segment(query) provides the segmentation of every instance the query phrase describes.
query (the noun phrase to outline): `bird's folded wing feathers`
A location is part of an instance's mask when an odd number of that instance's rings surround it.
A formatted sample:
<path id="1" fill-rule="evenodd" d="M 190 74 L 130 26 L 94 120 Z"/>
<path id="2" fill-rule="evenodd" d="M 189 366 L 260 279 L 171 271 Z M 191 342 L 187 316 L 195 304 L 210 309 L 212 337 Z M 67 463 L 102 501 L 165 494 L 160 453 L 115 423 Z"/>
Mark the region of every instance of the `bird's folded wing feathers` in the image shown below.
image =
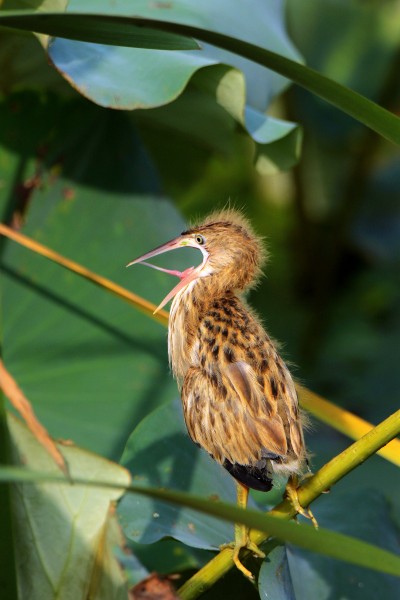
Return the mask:
<path id="1" fill-rule="evenodd" d="M 251 366 L 242 360 L 229 365 L 224 369 L 223 373 L 227 378 L 231 386 L 237 395 L 236 401 L 239 405 L 243 420 L 247 427 L 243 434 L 247 432 L 255 438 L 254 442 L 260 444 L 265 454 L 265 451 L 285 456 L 287 451 L 287 443 L 284 428 L 281 417 L 278 414 L 276 408 L 276 402 L 266 397 L 257 381 L 255 374 Z"/>
<path id="2" fill-rule="evenodd" d="M 267 405 L 260 387 L 255 385 L 256 379 L 250 366 L 241 361 L 224 368 L 219 377 L 212 377 L 203 370 L 195 367 L 190 368 L 186 376 L 182 390 L 182 396 L 185 419 L 189 433 L 193 440 L 205 448 L 217 461 L 222 462 L 226 459 L 232 462 L 244 465 L 255 464 L 269 453 L 285 456 L 287 451 L 287 444 L 285 432 L 281 417 Z"/>

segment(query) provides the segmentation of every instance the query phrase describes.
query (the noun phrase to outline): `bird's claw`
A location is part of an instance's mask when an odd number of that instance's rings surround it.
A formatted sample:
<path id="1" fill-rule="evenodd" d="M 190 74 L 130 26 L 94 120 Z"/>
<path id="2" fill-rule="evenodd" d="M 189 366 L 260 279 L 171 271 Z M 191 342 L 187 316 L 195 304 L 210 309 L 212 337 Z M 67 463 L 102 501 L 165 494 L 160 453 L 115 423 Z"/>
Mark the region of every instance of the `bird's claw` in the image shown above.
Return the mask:
<path id="1" fill-rule="evenodd" d="M 306 518 L 310 519 L 315 529 L 318 529 L 318 523 L 312 512 L 310 508 L 303 508 L 299 501 L 297 489 L 298 485 L 297 478 L 290 478 L 285 490 L 285 496 L 289 501 L 293 507 L 297 514 L 300 514 Z"/>
<path id="2" fill-rule="evenodd" d="M 233 550 L 232 559 L 235 565 L 243 574 L 246 577 L 252 581 L 254 581 L 254 576 L 249 569 L 244 566 L 239 557 L 240 551 L 242 548 L 247 550 L 253 554 L 253 556 L 260 558 L 265 558 L 265 553 L 261 551 L 259 547 L 247 537 L 247 539 L 243 540 L 238 540 L 228 543 L 221 545 L 220 548 L 222 550 L 227 548 Z"/>

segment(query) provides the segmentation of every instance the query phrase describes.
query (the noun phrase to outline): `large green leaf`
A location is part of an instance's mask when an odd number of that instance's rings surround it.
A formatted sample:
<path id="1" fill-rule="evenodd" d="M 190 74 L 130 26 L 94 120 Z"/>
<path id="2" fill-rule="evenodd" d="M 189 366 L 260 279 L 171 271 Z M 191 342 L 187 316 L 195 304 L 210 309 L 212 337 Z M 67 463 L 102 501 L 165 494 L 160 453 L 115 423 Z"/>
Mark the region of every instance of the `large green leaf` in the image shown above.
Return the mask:
<path id="1" fill-rule="evenodd" d="M 136 32 L 144 27 L 141 21 L 135 25 L 135 17 L 142 19 L 164 19 L 171 22 L 184 23 L 195 27 L 201 25 L 228 35 L 240 31 L 240 38 L 277 52 L 295 60 L 299 60 L 299 55 L 285 33 L 283 22 L 283 2 L 266 5 L 258 0 L 246 0 L 232 12 L 229 0 L 222 0 L 216 5 L 210 0 L 206 0 L 200 6 L 191 0 L 179 0 L 168 7 L 168 12 L 162 5 L 154 4 L 149 5 L 146 1 L 140 0 L 135 1 L 135 13 L 133 17 L 131 2 L 124 0 L 116 4 L 107 0 L 85 1 L 69 1 L 66 14 L 56 0 L 49 0 L 36 11 L 21 10 L 13 12 L 3 10 L 0 15 L 0 20 L 3 25 L 15 25 L 28 30 L 41 31 L 64 38 L 74 37 L 84 41 L 93 41 L 95 35 L 99 44 L 103 41 L 101 37 L 109 34 L 108 43 L 118 46 L 140 46 L 141 40 L 136 43 L 130 32 Z M 202 53 L 186 54 L 179 53 L 183 65 L 186 57 L 192 56 L 193 68 L 197 63 L 197 68 L 218 62 L 226 62 L 237 66 L 248 74 L 251 100 L 251 105 L 260 109 L 264 108 L 269 98 L 279 92 L 286 84 L 282 77 L 274 72 L 269 72 L 258 66 L 225 50 L 203 46 Z M 86 60 L 78 45 L 70 45 L 70 52 L 75 52 L 77 60 Z M 154 54 L 149 52 L 148 57 L 159 60 L 164 56 L 160 53 Z M 125 82 L 114 72 L 114 81 L 120 81 L 125 88 Z M 58 40 L 54 40 L 51 46 L 57 45 Z M 12 8 L 12 4 L 8 3 L 5 8 Z M 121 56 L 120 67 L 125 63 Z M 108 60 L 103 50 L 103 60 Z M 152 68 L 157 70 L 157 65 L 152 64 Z M 92 70 L 97 64 L 92 64 Z"/>
<path id="2" fill-rule="evenodd" d="M 0 192 L 0 205 L 3 215 L 11 215 L 15 201 L 30 201 L 23 232 L 71 258 L 158 303 L 174 283 L 168 276 L 141 268 L 126 270 L 125 265 L 137 255 L 182 230 L 183 222 L 167 200 L 151 192 L 159 187 L 153 170 L 129 120 L 117 112 L 108 113 L 85 102 L 57 101 L 53 98 L 26 94 L 12 97 L 0 105 L 0 113 L 6 126 L 1 128 L 0 177 L 7 183 Z M 127 438 L 136 424 L 153 408 L 176 394 L 176 385 L 168 373 L 165 328 L 147 319 L 117 298 L 12 242 L 2 238 L 2 266 L 3 270 L 2 313 L 4 337 L 3 357 L 7 366 L 32 403 L 38 415 L 54 436 L 72 439 L 109 457 L 119 457 Z M 38 169 L 40 183 L 31 189 L 26 198 L 24 185 Z M 185 258 L 177 252 L 175 264 L 183 266 Z M 43 154 L 35 160 L 38 148 Z M 15 182 L 20 183 L 15 194 Z"/>
<path id="3" fill-rule="evenodd" d="M 57 597 L 67 600 L 83 600 L 89 596 L 97 600 L 124 600 L 127 596 L 127 589 L 124 577 L 113 553 L 113 546 L 122 544 L 113 516 L 110 512 L 110 503 L 118 499 L 121 493 L 117 486 L 126 486 L 130 479 L 129 473 L 120 466 L 72 446 L 64 446 L 62 450 L 71 472 L 89 479 L 104 476 L 115 484 L 116 489 L 99 490 L 78 486 L 57 486 L 40 483 L 29 486 L 14 486 L 12 497 L 15 527 L 14 542 L 18 558 L 17 564 L 19 597 L 29 596 L 33 600 L 50 600 Z M 13 455 L 15 463 L 56 473 L 57 469 L 49 456 L 29 431 L 15 419 L 11 418 L 9 424 L 12 439 Z"/>
<path id="4" fill-rule="evenodd" d="M 189 139 L 195 129 L 213 129 L 215 133 L 207 141 L 206 145 L 220 151 L 220 143 L 213 145 L 214 138 L 223 139 L 231 155 L 238 133 L 250 139 L 253 145 L 257 168 L 263 173 L 289 168 L 297 161 L 300 141 L 298 128 L 293 124 L 267 117 L 264 113 L 272 97 L 282 89 L 286 82 L 281 76 L 237 55 L 204 44 L 201 52 L 164 52 L 162 43 L 155 44 L 156 50 L 143 49 L 143 39 L 131 39 L 144 28 L 130 25 L 131 8 L 127 2 L 117 5 L 99 1 L 95 3 L 70 2 L 67 13 L 44 15 L 43 8 L 37 13 L 0 13 L 0 21 L 6 24 L 17 18 L 21 26 L 29 28 L 29 19 L 40 20 L 58 28 L 63 21 L 63 36 L 102 42 L 106 36 L 113 47 L 90 43 L 76 42 L 58 37 L 49 44 L 49 56 L 56 67 L 82 94 L 100 105 L 120 109 L 151 108 L 168 104 L 182 94 L 194 77 L 207 67 L 207 88 L 203 85 L 199 93 L 195 84 L 190 97 L 190 109 L 185 133 Z M 198 6 L 189 0 L 181 0 L 170 7 L 168 17 L 197 24 L 208 24 L 211 28 L 233 33 L 240 29 L 245 39 L 258 41 L 260 45 L 272 48 L 296 60 L 299 56 L 285 34 L 281 4 L 265 6 L 260 0 L 247 0 L 248 6 L 240 6 L 232 13 L 227 0 L 217 5 L 210 0 Z M 143 16 L 157 14 L 165 15 L 165 11 L 155 6 L 149 7 L 147 2 L 137 2 L 134 14 Z M 204 124 L 204 111 L 197 108 L 207 102 L 213 110 L 212 121 Z M 227 121 L 229 125 L 228 135 L 224 126 Z M 46 10 L 51 11 L 51 4 L 46 4 Z M 157 32 L 153 29 L 153 38 L 157 38 Z M 225 63 L 238 68 L 226 67 Z M 208 75 L 211 66 L 214 71 Z"/>
<path id="5" fill-rule="evenodd" d="M 192 145 L 194 140 L 199 147 L 221 151 L 228 157 L 232 152 L 239 131 L 253 140 L 256 167 L 263 174 L 290 167 L 299 159 L 300 135 L 297 125 L 266 116 L 264 112 L 271 98 L 280 91 L 285 83 L 280 76 L 234 54 L 203 44 L 201 52 L 152 52 L 129 48 L 107 48 L 97 45 L 73 44 L 68 40 L 56 39 L 49 50 L 52 59 L 57 67 L 77 84 L 79 90 L 95 102 L 116 108 L 150 108 L 168 103 L 169 105 L 149 115 L 150 124 L 163 128 L 187 138 L 186 145 Z M 232 13 L 226 0 L 217 4 L 210 0 L 199 5 L 187 0 L 180 0 L 169 7 L 168 19 L 199 24 L 208 24 L 210 28 L 232 33 L 240 29 L 244 39 L 259 40 L 260 45 L 274 48 L 297 61 L 298 56 L 284 32 L 281 9 L 278 4 L 267 6 L 257 0 L 250 0 L 249 6 L 241 5 Z M 100 13 L 103 9 L 110 16 L 129 14 L 129 3 L 123 3 L 117 7 L 110 7 L 109 2 L 100 2 L 95 7 Z M 136 15 L 149 16 L 155 12 L 146 2 L 137 2 L 135 6 Z M 73 12 L 75 8 L 81 12 L 85 11 L 85 4 L 71 2 L 67 10 Z M 170 143 L 169 139 L 160 141 L 162 146 L 167 141 L 167 153 Z M 92 3 L 88 3 L 87 10 L 93 10 Z M 178 102 L 169 103 L 178 97 Z M 182 93 L 189 84 L 190 89 Z"/>
<path id="6" fill-rule="evenodd" d="M 188 0 L 178 0 L 169 6 L 167 11 L 160 5 L 150 4 L 144 0 L 136 0 L 135 5 L 135 16 L 143 18 L 156 19 L 202 27 L 246 40 L 279 53 L 298 62 L 300 56 L 289 39 L 285 31 L 283 5 L 282 1 L 266 4 L 258 0 L 244 0 L 232 11 L 230 0 L 220 0 L 217 5 L 211 0 L 205 0 L 201 4 Z M 233 53 L 203 43 L 201 52 L 179 53 L 182 61 L 192 56 L 193 65 L 195 69 L 211 64 L 224 63 L 234 66 L 246 75 L 247 85 L 247 102 L 254 108 L 264 111 L 270 99 L 288 84 L 281 76 Z M 122 0 L 117 6 L 107 0 L 97 0 L 95 8 L 90 0 L 71 0 L 68 6 L 67 15 L 77 12 L 84 17 L 85 12 L 106 16 L 111 20 L 117 17 L 123 18 L 127 24 L 131 15 L 131 1 Z M 152 71 L 157 67 L 157 62 L 163 59 L 162 53 L 154 54 L 150 52 L 144 64 L 149 64 Z M 172 69 L 169 76 L 175 76 Z M 131 54 L 132 59 L 136 54 Z"/>

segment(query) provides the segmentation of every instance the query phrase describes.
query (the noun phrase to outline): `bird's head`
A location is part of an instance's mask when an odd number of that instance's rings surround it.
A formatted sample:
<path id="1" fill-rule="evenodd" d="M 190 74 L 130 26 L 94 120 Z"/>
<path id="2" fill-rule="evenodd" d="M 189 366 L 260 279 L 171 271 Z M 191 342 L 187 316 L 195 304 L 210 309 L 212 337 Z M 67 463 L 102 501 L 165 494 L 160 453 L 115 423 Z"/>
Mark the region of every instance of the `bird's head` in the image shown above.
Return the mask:
<path id="1" fill-rule="evenodd" d="M 195 225 L 174 239 L 160 246 L 129 263 L 128 266 L 140 263 L 179 277 L 181 281 L 163 300 L 156 312 L 160 309 L 180 291 L 192 282 L 200 278 L 209 277 L 211 286 L 209 291 L 217 293 L 229 290 L 243 290 L 256 282 L 261 272 L 261 267 L 265 257 L 265 253 L 261 240 L 253 231 L 248 221 L 236 210 L 229 209 L 212 214 L 199 224 Z M 146 261 L 153 257 L 183 247 L 192 247 L 200 250 L 204 260 L 196 267 L 190 267 L 183 272 L 166 269 L 151 264 Z"/>

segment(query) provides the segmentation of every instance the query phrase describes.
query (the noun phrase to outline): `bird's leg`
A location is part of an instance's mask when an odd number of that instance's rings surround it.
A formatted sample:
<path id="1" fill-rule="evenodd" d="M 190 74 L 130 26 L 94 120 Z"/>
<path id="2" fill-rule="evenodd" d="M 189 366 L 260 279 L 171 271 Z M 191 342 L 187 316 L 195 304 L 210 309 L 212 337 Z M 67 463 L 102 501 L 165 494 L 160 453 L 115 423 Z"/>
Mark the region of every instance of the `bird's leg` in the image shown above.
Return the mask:
<path id="1" fill-rule="evenodd" d="M 315 528 L 318 529 L 318 523 L 314 516 L 312 512 L 309 508 L 305 509 L 300 504 L 297 491 L 299 484 L 298 477 L 295 475 L 291 475 L 288 481 L 284 494 L 291 504 L 296 511 L 296 513 L 301 515 L 311 520 Z"/>
<path id="2" fill-rule="evenodd" d="M 249 528 L 243 524 L 235 524 L 235 540 L 231 543 L 222 545 L 221 549 L 229 547 L 229 548 L 233 548 L 233 561 L 238 569 L 249 579 L 254 580 L 254 576 L 242 563 L 239 558 L 240 549 L 245 548 L 260 558 L 264 558 L 265 554 L 261 551 L 255 543 L 250 540 L 249 533 Z M 237 481 L 236 483 L 237 489 L 237 505 L 241 508 L 246 508 L 248 499 L 249 489 L 247 486 L 243 485 Z"/>

